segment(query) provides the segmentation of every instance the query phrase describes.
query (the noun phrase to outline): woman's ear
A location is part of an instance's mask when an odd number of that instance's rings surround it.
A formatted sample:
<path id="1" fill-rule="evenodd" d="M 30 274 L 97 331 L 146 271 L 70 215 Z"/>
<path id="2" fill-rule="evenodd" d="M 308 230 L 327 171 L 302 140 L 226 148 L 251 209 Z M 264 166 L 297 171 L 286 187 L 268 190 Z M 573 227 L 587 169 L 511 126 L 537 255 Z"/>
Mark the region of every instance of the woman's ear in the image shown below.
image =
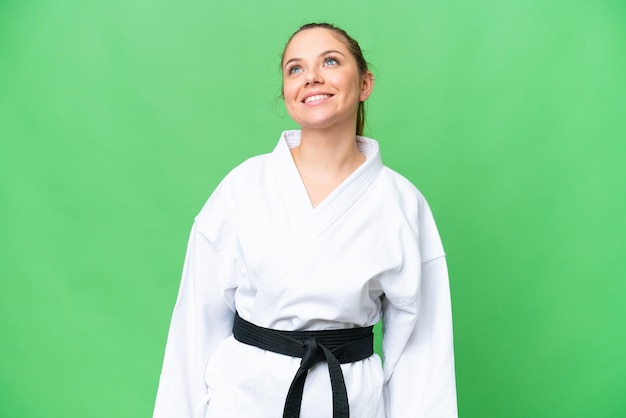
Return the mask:
<path id="1" fill-rule="evenodd" d="M 371 94 L 374 86 L 374 77 L 371 71 L 368 70 L 362 77 L 361 87 L 360 100 L 362 102 L 366 101 Z"/>

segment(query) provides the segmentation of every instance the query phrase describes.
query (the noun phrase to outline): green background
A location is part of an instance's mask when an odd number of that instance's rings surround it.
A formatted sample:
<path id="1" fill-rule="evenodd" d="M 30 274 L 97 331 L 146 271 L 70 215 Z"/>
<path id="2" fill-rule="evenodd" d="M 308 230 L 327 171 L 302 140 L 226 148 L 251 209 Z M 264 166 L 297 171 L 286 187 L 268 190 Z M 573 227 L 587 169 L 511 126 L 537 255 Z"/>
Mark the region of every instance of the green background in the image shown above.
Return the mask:
<path id="1" fill-rule="evenodd" d="M 412 180 L 424 192 L 433 207 L 448 254 L 453 305 L 459 410 L 462 418 L 626 417 L 626 262 L 625 179 L 626 145 L 626 4 L 622 0 L 402 1 L 231 2 L 140 0 L 81 1 L 59 0 L 0 0 L 0 417 L 150 417 L 171 313 L 175 300 L 188 233 L 194 216 L 222 176 L 245 158 L 271 150 L 283 129 L 294 128 L 281 103 L 279 60 L 286 38 L 302 23 L 324 19 L 344 27 L 360 42 L 376 76 L 376 88 L 368 104 L 367 134 L 381 141 L 384 162 Z"/>

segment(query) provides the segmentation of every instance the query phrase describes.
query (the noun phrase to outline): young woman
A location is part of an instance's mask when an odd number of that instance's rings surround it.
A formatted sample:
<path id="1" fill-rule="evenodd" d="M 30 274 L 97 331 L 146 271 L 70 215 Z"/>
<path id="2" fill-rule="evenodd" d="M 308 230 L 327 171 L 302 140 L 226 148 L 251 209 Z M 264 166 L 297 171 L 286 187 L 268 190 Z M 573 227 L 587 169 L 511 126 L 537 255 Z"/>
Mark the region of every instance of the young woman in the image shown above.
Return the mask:
<path id="1" fill-rule="evenodd" d="M 377 141 L 363 137 L 364 105 L 375 84 L 357 42 L 336 26 L 311 23 L 300 28 L 288 41 L 282 57 L 283 95 L 287 111 L 302 130 L 284 132 L 272 153 L 249 159 L 226 176 L 196 218 L 190 238 L 181 285 L 170 328 L 155 409 L 153 417 L 267 417 L 448 418 L 457 416 L 449 289 L 444 251 L 431 213 L 422 195 L 408 180 L 381 164 Z M 383 364 L 372 348 L 372 326 L 383 318 Z"/>

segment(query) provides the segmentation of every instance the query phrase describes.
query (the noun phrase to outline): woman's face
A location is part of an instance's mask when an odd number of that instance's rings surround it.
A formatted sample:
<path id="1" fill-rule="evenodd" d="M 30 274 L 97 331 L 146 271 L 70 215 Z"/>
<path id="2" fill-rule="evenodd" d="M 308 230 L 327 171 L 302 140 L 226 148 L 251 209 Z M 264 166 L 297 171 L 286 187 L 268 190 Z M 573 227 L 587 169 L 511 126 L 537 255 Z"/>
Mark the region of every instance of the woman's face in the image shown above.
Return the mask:
<path id="1" fill-rule="evenodd" d="M 352 128 L 356 130 L 356 117 L 359 102 L 369 98 L 373 85 L 372 73 L 360 74 L 355 60 L 348 48 L 331 30 L 320 28 L 302 30 L 294 36 L 285 49 L 283 66 L 283 95 L 287 111 L 294 121 L 304 129 Z"/>

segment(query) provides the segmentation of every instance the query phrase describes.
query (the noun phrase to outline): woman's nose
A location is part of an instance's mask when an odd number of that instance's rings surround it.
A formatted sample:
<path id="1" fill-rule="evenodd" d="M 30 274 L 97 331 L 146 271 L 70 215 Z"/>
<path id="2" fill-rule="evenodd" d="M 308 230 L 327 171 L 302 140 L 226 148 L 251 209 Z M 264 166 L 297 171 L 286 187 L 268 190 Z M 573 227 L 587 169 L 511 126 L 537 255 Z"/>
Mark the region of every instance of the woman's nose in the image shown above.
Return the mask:
<path id="1" fill-rule="evenodd" d="M 311 69 L 313 70 L 309 70 L 306 74 L 306 84 L 309 85 L 318 84 L 323 83 L 323 78 L 318 69 Z"/>

